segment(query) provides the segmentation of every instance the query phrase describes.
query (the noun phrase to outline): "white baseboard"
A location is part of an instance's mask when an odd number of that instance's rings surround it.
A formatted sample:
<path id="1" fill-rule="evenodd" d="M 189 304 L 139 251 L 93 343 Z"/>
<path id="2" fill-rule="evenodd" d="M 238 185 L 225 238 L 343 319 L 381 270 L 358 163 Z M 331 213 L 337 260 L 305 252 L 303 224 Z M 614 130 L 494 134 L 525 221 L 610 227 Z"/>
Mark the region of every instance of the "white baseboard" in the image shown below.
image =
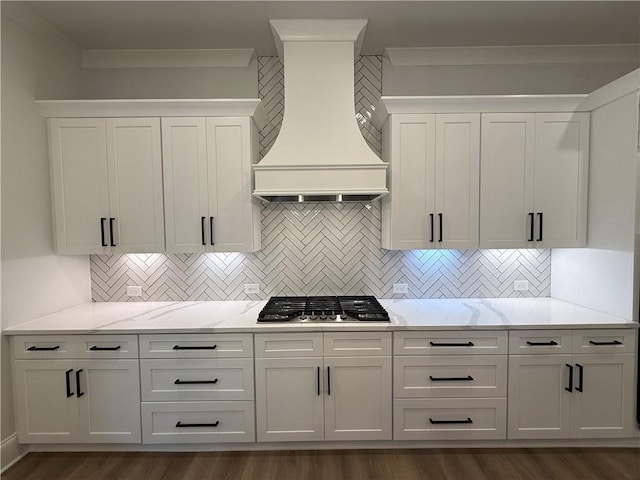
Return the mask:
<path id="1" fill-rule="evenodd" d="M 25 446 L 18 443 L 17 434 L 15 432 L 0 443 L 0 473 L 4 472 L 28 453 L 29 449 Z"/>

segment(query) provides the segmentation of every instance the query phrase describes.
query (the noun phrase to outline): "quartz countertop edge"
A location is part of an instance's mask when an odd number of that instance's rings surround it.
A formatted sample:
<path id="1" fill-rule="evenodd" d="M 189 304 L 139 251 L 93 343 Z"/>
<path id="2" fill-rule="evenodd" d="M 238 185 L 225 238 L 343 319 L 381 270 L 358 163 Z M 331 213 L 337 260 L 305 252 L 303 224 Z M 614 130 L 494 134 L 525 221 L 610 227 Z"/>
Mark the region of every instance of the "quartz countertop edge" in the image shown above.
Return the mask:
<path id="1" fill-rule="evenodd" d="M 632 320 L 614 316 L 552 298 L 471 298 L 467 299 L 379 299 L 390 315 L 391 323 L 362 322 L 358 323 L 280 323 L 258 324 L 256 320 L 266 301 L 104 302 L 86 303 L 5 329 L 2 333 L 6 335 L 117 334 L 204 333 L 324 332 L 337 331 L 466 330 L 633 328 L 639 325 Z"/>

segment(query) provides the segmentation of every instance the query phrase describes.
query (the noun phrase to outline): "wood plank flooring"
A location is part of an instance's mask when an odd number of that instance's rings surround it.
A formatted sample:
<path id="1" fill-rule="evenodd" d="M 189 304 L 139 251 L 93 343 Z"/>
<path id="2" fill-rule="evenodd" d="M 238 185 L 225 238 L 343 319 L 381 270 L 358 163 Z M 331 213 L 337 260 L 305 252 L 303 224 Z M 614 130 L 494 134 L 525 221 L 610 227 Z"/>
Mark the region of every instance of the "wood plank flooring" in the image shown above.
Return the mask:
<path id="1" fill-rule="evenodd" d="M 106 452 L 102 453 L 31 453 L 2 475 L 1 480 L 638 480 L 640 480 L 640 449 L 621 448 L 607 449 L 558 448 L 554 449 L 463 449 L 296 451 L 242 452 L 137 453 Z"/>

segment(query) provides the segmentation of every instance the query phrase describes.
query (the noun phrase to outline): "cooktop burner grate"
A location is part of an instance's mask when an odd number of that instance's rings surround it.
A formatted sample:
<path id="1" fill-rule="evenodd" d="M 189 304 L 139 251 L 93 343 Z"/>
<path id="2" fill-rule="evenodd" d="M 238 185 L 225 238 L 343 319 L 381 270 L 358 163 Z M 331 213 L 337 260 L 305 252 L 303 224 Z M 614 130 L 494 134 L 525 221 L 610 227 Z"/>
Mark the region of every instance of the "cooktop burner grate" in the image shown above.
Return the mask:
<path id="1" fill-rule="evenodd" d="M 258 322 L 314 321 L 390 321 L 388 314 L 374 296 L 316 296 L 314 297 L 271 297 L 259 315 Z"/>

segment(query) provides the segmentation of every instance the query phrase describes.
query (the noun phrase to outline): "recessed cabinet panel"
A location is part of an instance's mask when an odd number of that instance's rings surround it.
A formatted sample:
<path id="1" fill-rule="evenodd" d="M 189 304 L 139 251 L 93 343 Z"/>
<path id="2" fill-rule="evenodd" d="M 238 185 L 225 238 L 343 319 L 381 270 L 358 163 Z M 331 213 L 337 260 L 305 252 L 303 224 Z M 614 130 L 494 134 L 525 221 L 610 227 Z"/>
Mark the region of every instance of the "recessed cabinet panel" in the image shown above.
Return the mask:
<path id="1" fill-rule="evenodd" d="M 109 204 L 107 174 L 105 120 L 97 118 L 82 118 L 76 119 L 57 118 L 49 120 L 49 132 L 52 184 L 54 203 L 56 252 L 60 254 L 95 254 L 108 252 L 106 233 L 101 235 L 101 227 L 105 229 L 109 216 Z"/>

